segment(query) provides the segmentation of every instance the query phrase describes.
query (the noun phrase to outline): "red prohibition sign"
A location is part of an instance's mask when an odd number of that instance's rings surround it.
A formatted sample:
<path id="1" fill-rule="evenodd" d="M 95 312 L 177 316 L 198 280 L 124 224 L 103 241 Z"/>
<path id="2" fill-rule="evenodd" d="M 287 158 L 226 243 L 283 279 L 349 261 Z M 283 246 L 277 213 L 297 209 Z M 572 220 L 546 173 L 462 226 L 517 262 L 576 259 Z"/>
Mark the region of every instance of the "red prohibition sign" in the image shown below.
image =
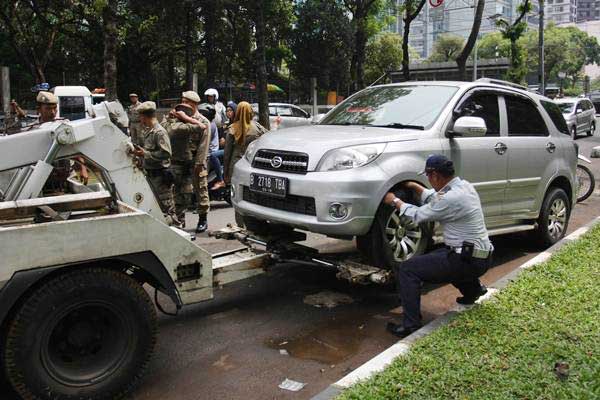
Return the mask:
<path id="1" fill-rule="evenodd" d="M 442 5 L 444 0 L 429 0 L 429 4 L 433 7 L 435 8 L 440 6 L 441 5 Z"/>

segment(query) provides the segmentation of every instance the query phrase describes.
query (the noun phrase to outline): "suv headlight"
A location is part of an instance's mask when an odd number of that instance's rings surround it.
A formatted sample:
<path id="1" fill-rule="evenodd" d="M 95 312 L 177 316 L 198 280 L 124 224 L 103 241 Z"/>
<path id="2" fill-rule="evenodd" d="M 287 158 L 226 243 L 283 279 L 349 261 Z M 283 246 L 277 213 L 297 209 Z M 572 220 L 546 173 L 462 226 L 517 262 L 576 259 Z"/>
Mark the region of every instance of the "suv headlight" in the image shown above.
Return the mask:
<path id="1" fill-rule="evenodd" d="M 332 171 L 350 169 L 363 166 L 373 161 L 384 151 L 386 144 L 384 143 L 373 144 L 356 146 L 341 148 L 329 151 L 321 160 L 317 168 L 317 171 Z"/>
<path id="2" fill-rule="evenodd" d="M 249 163 L 252 163 L 252 161 L 254 157 L 257 150 L 257 141 L 255 140 L 249 144 L 245 153 L 244 156 Z"/>

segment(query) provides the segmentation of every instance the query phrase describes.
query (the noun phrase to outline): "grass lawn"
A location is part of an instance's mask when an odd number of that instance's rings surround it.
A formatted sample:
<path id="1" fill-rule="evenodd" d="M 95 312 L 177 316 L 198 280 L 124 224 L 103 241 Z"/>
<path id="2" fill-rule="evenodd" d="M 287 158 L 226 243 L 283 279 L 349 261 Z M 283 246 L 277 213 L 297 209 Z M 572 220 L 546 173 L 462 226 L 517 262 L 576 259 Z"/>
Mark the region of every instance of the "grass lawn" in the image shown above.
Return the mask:
<path id="1" fill-rule="evenodd" d="M 340 395 L 337 400 L 361 399 L 600 399 L 600 225 L 575 242 L 564 247 L 547 262 L 526 271 L 493 299 L 457 316 L 452 322 L 417 342 L 408 354 L 399 358 L 384 371 L 367 381 L 357 384 Z M 564 363 L 557 374 L 555 363 Z"/>

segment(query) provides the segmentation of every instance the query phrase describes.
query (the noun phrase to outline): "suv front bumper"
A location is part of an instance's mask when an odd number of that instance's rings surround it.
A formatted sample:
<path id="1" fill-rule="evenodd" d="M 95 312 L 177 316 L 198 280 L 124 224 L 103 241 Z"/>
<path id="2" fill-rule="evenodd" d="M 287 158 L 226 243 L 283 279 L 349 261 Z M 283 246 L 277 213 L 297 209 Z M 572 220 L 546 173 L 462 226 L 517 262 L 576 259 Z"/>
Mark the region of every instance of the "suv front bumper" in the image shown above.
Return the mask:
<path id="1" fill-rule="evenodd" d="M 364 235 L 369 231 L 378 207 L 385 193 L 385 185 L 388 179 L 387 175 L 373 162 L 363 167 L 339 171 L 317 172 L 309 172 L 303 175 L 253 168 L 244 157 L 235 166 L 232 182 L 235 193 L 232 199 L 235 210 L 243 216 L 249 216 L 268 221 L 289 225 L 302 230 L 333 236 L 351 236 Z M 300 196 L 302 202 L 311 203 L 310 212 L 294 212 L 263 205 L 274 203 L 261 195 L 265 202 L 250 200 L 243 192 L 249 193 L 250 173 L 254 173 L 289 178 L 288 196 L 297 200 L 296 196 Z M 348 214 L 343 220 L 337 220 L 330 216 L 329 209 L 334 202 L 347 206 Z M 281 204 L 285 200 L 275 202 Z M 311 205 L 314 198 L 314 207 Z"/>

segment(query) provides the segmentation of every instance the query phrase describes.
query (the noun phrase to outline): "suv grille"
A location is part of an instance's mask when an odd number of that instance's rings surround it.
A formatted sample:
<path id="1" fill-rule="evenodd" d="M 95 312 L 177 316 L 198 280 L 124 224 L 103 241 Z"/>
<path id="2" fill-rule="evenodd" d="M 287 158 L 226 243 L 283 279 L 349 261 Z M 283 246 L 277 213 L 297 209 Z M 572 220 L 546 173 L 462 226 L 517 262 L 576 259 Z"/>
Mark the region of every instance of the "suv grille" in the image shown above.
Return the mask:
<path id="1" fill-rule="evenodd" d="M 257 153 L 254 158 L 252 166 L 255 168 L 262 169 L 300 174 L 306 174 L 307 171 L 309 158 L 307 154 L 301 153 L 272 150 L 261 149 Z"/>
<path id="2" fill-rule="evenodd" d="M 243 199 L 251 203 L 270 208 L 306 215 L 316 216 L 316 207 L 314 198 L 292 195 L 288 194 L 285 198 L 280 198 L 271 196 L 256 192 L 250 191 L 249 187 L 243 185 Z"/>

